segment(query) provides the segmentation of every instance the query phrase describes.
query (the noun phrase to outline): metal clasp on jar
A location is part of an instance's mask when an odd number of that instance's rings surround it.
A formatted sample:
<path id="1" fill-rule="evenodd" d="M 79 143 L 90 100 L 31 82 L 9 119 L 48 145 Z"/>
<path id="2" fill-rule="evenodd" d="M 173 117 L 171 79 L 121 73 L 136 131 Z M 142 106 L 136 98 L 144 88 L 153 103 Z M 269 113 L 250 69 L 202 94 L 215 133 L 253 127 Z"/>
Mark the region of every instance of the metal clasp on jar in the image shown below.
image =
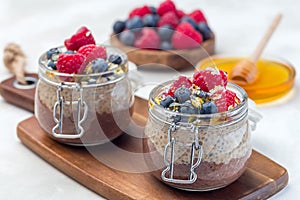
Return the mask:
<path id="1" fill-rule="evenodd" d="M 195 172 L 195 168 L 197 168 L 201 162 L 203 149 L 202 150 L 202 146 L 199 142 L 198 136 L 199 128 L 195 126 L 191 126 L 191 131 L 194 132 L 194 141 L 191 146 L 190 163 L 190 171 L 189 178 L 187 179 L 175 179 L 174 176 L 174 167 L 175 157 L 174 148 L 176 144 L 176 140 L 172 135 L 172 133 L 176 131 L 180 126 L 173 124 L 169 126 L 168 133 L 168 143 L 165 147 L 164 152 L 164 161 L 167 166 L 162 172 L 161 175 L 162 180 L 168 182 L 179 184 L 190 184 L 194 183 L 197 179 L 197 175 Z M 197 159 L 195 163 L 194 162 L 196 151 L 198 151 L 198 155 Z M 170 159 L 168 159 L 168 153 L 169 149 L 171 150 Z M 169 177 L 166 177 L 167 173 L 169 173 Z"/>
<path id="2" fill-rule="evenodd" d="M 53 110 L 53 118 L 56 124 L 53 128 L 52 131 L 52 135 L 57 138 L 68 139 L 76 139 L 80 138 L 84 134 L 84 130 L 82 126 L 82 124 L 86 119 L 87 118 L 88 106 L 84 100 L 83 99 L 83 94 L 82 96 L 83 91 L 82 87 L 77 83 L 61 83 L 58 87 L 56 92 L 57 94 L 57 100 L 54 105 Z M 64 98 L 61 94 L 62 90 L 65 89 L 70 89 L 75 90 L 80 93 L 80 96 L 77 101 L 72 101 L 71 104 L 76 103 L 77 103 L 77 120 L 76 124 L 77 126 L 76 131 L 77 129 L 77 134 L 63 134 L 63 119 L 64 111 L 63 107 L 66 103 L 65 99 Z M 83 115 L 81 119 L 81 116 L 81 109 L 83 109 Z M 56 117 L 57 115 L 58 113 L 58 118 Z"/>

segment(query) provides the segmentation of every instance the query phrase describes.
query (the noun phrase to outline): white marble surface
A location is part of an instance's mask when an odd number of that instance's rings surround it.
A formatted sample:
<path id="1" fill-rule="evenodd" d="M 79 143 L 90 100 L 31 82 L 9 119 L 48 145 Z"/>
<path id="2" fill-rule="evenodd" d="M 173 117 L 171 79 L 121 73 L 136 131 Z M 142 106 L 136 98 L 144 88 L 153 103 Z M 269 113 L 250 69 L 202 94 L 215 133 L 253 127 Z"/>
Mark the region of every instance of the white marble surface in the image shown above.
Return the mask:
<path id="1" fill-rule="evenodd" d="M 7 43 L 12 41 L 21 45 L 27 56 L 28 60 L 27 71 L 37 72 L 37 59 L 41 53 L 51 47 L 58 45 L 81 25 L 86 25 L 92 30 L 97 42 L 107 41 L 113 21 L 119 18 L 124 18 L 132 7 L 146 3 L 146 0 L 132 1 L 111 0 L 107 1 L 90 0 L 86 1 L 56 0 L 47 1 L 33 0 L 0 0 L 0 58 L 3 54 L 2 50 Z M 260 1 L 256 0 L 246 0 L 242 1 L 232 0 L 223 1 L 215 0 L 203 0 L 199 1 L 189 0 L 182 1 L 176 0 L 177 5 L 190 12 L 193 8 L 200 8 L 204 9 L 210 24 L 217 36 L 217 53 L 236 53 L 249 54 L 259 40 L 267 25 L 277 12 L 282 12 L 284 17 L 278 29 L 265 50 L 265 55 L 273 55 L 282 57 L 291 62 L 300 72 L 300 42 L 299 38 L 300 32 L 300 2 L 296 0 L 277 1 L 271 0 Z M 101 199 L 101 197 L 79 184 L 50 165 L 21 144 L 16 136 L 16 127 L 17 123 L 31 116 L 32 114 L 7 103 L 0 97 L 0 125 L 1 129 L 0 140 L 0 199 Z M 295 87 L 292 93 L 286 98 L 271 104 L 259 106 L 259 110 L 264 116 L 257 129 L 253 134 L 252 139 L 254 148 L 287 168 L 290 178 L 288 186 L 270 199 L 295 199 L 300 193 L 300 166 L 299 161 L 300 145 L 300 127 L 299 123 L 300 115 L 300 107 L 299 78 L 297 74 Z M 139 71 L 145 77 L 144 81 L 164 81 L 178 73 L 191 74 L 191 70 L 186 70 L 182 72 L 159 72 Z M 0 80 L 4 80 L 11 75 L 0 65 Z M 161 0 L 153 0 L 153 5 L 157 5 Z"/>

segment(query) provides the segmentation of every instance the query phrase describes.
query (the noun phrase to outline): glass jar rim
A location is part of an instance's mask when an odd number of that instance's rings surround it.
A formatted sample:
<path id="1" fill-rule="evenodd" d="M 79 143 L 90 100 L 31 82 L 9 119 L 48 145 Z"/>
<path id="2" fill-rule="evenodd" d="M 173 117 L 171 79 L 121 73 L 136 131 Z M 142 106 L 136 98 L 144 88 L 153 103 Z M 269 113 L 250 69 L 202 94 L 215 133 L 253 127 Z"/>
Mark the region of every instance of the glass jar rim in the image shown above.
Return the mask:
<path id="1" fill-rule="evenodd" d="M 160 84 L 151 90 L 149 97 L 149 101 L 151 101 L 158 110 L 158 112 L 164 113 L 172 116 L 189 117 L 194 117 L 198 119 L 208 119 L 216 117 L 220 115 L 227 115 L 232 116 L 236 115 L 241 112 L 246 108 L 247 108 L 248 102 L 248 96 L 245 90 L 239 86 L 233 83 L 228 82 L 228 87 L 233 88 L 238 91 L 241 95 L 242 96 L 241 103 L 232 109 L 231 109 L 227 111 L 210 114 L 190 114 L 177 112 L 169 110 L 166 109 L 159 105 L 155 100 L 155 95 L 154 95 L 158 90 L 168 86 L 176 80 L 171 80 Z"/>
<path id="2" fill-rule="evenodd" d="M 107 71 L 98 73 L 84 74 L 76 74 L 72 73 L 72 74 L 55 71 L 52 70 L 47 67 L 46 62 L 45 64 L 47 51 L 45 51 L 39 58 L 38 62 L 39 66 L 39 69 L 42 70 L 43 73 L 49 73 L 54 76 L 71 77 L 75 78 L 94 77 L 94 76 L 97 77 L 104 76 L 110 74 L 116 69 L 120 66 L 119 65 Z M 98 46 L 102 46 L 110 50 L 116 51 L 116 54 L 121 56 L 123 61 L 123 63 L 128 63 L 128 58 L 125 52 L 115 47 L 108 45 L 101 44 L 97 44 Z M 66 47 L 62 45 L 63 46 L 54 47 L 49 49 L 57 48 L 60 49 L 66 49 Z M 124 74 L 125 75 L 127 72 L 124 73 Z"/>

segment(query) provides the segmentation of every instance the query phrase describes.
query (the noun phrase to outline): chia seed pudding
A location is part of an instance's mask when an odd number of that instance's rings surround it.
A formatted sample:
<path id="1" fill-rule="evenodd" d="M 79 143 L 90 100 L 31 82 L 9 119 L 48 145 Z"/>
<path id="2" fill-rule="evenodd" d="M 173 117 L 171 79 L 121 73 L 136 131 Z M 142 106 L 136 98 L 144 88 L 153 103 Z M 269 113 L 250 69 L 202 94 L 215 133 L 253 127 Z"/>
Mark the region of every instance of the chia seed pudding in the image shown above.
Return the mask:
<path id="1" fill-rule="evenodd" d="M 247 162 L 250 157 L 252 151 L 250 137 L 250 129 L 248 121 L 248 113 L 247 96 L 243 89 L 236 85 L 232 84 L 227 84 L 227 75 L 222 72 L 215 72 L 215 70 L 209 69 L 196 73 L 193 78 L 189 78 L 181 76 L 177 80 L 164 83 L 154 89 L 150 95 L 149 106 L 149 117 L 145 129 L 145 135 L 148 137 L 144 139 L 143 144 L 144 152 L 151 152 L 151 156 L 145 157 L 146 162 L 153 171 L 153 175 L 164 183 L 180 189 L 198 191 L 203 191 L 212 190 L 224 187 L 239 178 L 246 168 Z M 214 81 L 213 85 L 211 82 L 212 78 Z"/>
<path id="2" fill-rule="evenodd" d="M 35 100 L 35 114 L 42 129 L 52 138 L 60 142 L 73 145 L 93 145 L 102 144 L 112 140 L 121 135 L 128 125 L 132 114 L 133 102 L 134 98 L 130 83 L 127 77 L 127 57 L 123 52 L 115 48 L 107 46 L 96 45 L 90 32 L 86 27 L 82 27 L 75 35 L 65 41 L 65 46 L 51 49 L 41 56 L 39 62 L 39 75 L 40 79 L 38 83 Z"/>

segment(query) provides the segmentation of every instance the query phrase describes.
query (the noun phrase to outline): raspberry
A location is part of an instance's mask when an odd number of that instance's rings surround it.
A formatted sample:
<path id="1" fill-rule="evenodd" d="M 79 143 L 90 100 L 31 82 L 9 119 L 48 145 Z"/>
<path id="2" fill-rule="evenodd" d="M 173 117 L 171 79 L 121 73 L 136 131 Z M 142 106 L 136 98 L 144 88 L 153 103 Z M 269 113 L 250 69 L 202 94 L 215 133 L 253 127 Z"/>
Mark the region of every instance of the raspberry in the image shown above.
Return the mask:
<path id="1" fill-rule="evenodd" d="M 142 29 L 141 34 L 136 40 L 134 44 L 134 46 L 138 48 L 149 49 L 158 49 L 160 45 L 160 38 L 157 33 L 157 32 L 150 28 L 145 27 L 145 28 Z"/>
<path id="2" fill-rule="evenodd" d="M 175 12 L 170 11 L 166 13 L 162 16 L 161 17 L 158 22 L 158 25 L 156 26 L 160 27 L 165 25 L 169 25 L 173 27 L 175 29 L 177 26 L 179 22 L 179 20 Z"/>
<path id="3" fill-rule="evenodd" d="M 81 54 L 77 53 L 78 54 L 60 54 L 57 61 L 57 65 L 56 65 L 59 72 L 72 74 L 73 73 L 77 74 L 81 72 L 79 71 L 83 71 L 82 67 L 85 59 L 85 56 Z"/>
<path id="4" fill-rule="evenodd" d="M 191 24 L 187 22 L 182 22 L 182 23 L 178 25 L 172 37 L 172 46 L 177 49 L 186 49 L 195 48 L 199 47 L 203 40 L 201 34 L 195 30 Z"/>
<path id="5" fill-rule="evenodd" d="M 185 11 L 180 10 L 176 10 L 176 14 L 179 19 L 180 19 L 186 15 L 187 14 L 183 12 Z"/>
<path id="6" fill-rule="evenodd" d="M 203 22 L 207 23 L 207 21 L 202 11 L 198 10 L 196 10 L 191 13 L 187 15 L 189 16 L 193 19 L 198 23 Z"/>
<path id="7" fill-rule="evenodd" d="M 206 92 L 207 92 L 212 89 L 213 89 L 217 86 L 222 86 L 225 88 L 227 84 L 227 76 L 225 72 L 221 70 L 219 70 L 219 73 L 214 73 L 214 71 L 210 70 L 201 70 L 203 71 L 199 71 L 194 74 L 193 81 L 194 84 L 200 87 L 200 89 Z"/>
<path id="8" fill-rule="evenodd" d="M 169 0 L 165 0 L 167 1 L 162 2 L 157 9 L 157 13 L 161 16 L 167 12 L 172 11 L 172 12 L 176 12 L 176 7 L 174 3 L 172 2 L 174 1 Z"/>
<path id="9" fill-rule="evenodd" d="M 167 95 L 171 95 L 169 96 L 174 97 L 175 90 L 181 87 L 183 87 L 190 88 L 192 85 L 192 83 L 190 79 L 189 79 L 185 76 L 179 76 L 177 80 L 174 81 L 169 90 L 167 93 Z"/>
<path id="10" fill-rule="evenodd" d="M 130 12 L 129 17 L 130 18 L 135 17 L 133 16 L 138 16 L 142 17 L 147 14 L 151 14 L 151 10 L 148 6 L 144 5 L 144 6 L 137 8 L 134 9 Z"/>
<path id="11" fill-rule="evenodd" d="M 213 98 L 217 98 L 215 99 L 215 103 L 218 109 L 218 112 L 222 112 L 227 111 L 235 107 L 239 104 L 240 104 L 240 100 L 234 92 L 229 90 L 223 90 L 225 91 L 219 90 L 213 96 Z"/>
<path id="12" fill-rule="evenodd" d="M 67 49 L 70 50 L 76 51 L 82 46 L 89 44 L 95 44 L 95 41 L 93 36 L 90 31 L 90 30 L 85 27 L 81 27 L 71 38 L 67 39 L 66 39 L 64 43 Z"/>
<path id="13" fill-rule="evenodd" d="M 90 45 L 86 45 L 79 48 L 78 53 L 80 53 L 86 57 L 85 62 L 86 63 L 88 63 L 98 58 L 106 59 L 107 56 L 105 47 L 101 46 L 97 46 L 93 44 L 88 44 Z"/>

